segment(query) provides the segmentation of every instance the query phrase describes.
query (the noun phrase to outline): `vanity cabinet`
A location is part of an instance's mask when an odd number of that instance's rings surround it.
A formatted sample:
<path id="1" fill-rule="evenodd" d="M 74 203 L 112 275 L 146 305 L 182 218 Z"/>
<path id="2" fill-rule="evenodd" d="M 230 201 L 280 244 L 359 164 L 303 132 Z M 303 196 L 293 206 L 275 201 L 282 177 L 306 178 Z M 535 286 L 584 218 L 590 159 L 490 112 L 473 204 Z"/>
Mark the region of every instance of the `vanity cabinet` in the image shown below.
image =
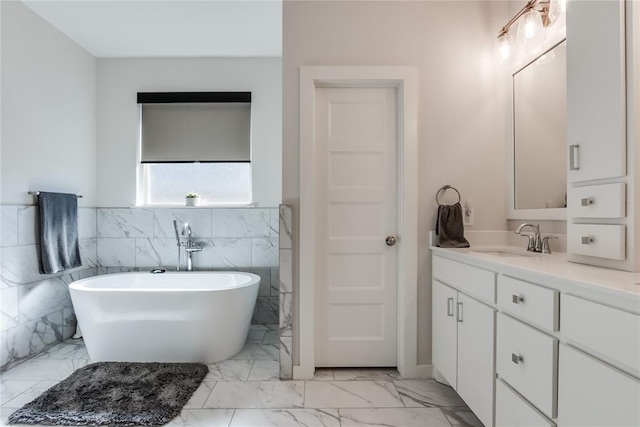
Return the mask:
<path id="1" fill-rule="evenodd" d="M 495 290 L 495 274 L 463 264 L 441 258 L 434 258 L 434 274 L 432 303 L 433 317 L 433 365 L 444 378 L 456 391 L 483 423 L 488 426 L 493 426 L 493 403 L 495 372 L 494 365 L 494 344 L 495 312 L 493 308 L 462 292 L 460 288 L 472 289 L 477 284 L 481 295 L 490 287 Z M 441 280 L 453 279 L 444 284 Z"/>
<path id="2" fill-rule="evenodd" d="M 611 283 L 601 287 L 593 277 L 610 275 L 587 266 L 569 264 L 561 257 L 554 255 L 515 259 L 508 268 L 509 258 L 496 257 L 494 263 L 489 256 L 438 249 L 433 255 L 433 363 L 436 379 L 438 372 L 453 386 L 485 426 L 640 426 L 640 294 L 614 294 Z M 615 273 L 625 281 L 619 288 L 626 290 L 638 277 L 625 271 Z M 545 274 L 531 273 L 538 269 L 547 269 Z"/>

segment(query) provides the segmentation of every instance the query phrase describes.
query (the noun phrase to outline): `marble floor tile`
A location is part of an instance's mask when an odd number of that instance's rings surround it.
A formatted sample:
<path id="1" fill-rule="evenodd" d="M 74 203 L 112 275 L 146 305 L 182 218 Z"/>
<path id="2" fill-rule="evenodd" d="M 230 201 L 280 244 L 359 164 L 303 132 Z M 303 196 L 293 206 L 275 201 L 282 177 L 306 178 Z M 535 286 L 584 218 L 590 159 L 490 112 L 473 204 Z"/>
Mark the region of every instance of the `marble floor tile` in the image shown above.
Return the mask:
<path id="1" fill-rule="evenodd" d="M 307 381 L 305 385 L 305 407 L 310 408 L 341 408 L 404 407 L 401 399 L 392 382 L 388 381 Z"/>
<path id="2" fill-rule="evenodd" d="M 403 378 L 395 368 L 391 369 L 369 368 L 358 369 L 344 368 L 336 368 L 334 371 L 334 377 L 336 381 L 360 381 L 364 380 L 375 381 L 385 381 L 402 380 Z"/>
<path id="3" fill-rule="evenodd" d="M 250 330 L 247 338 L 246 343 L 262 343 L 263 340 L 267 331 L 265 330 Z"/>
<path id="4" fill-rule="evenodd" d="M 332 381 L 335 379 L 334 374 L 334 369 L 332 368 L 317 368 L 314 373 L 314 375 L 313 380 L 322 381 Z"/>
<path id="5" fill-rule="evenodd" d="M 278 331 L 279 329 L 279 324 L 269 324 L 265 325 L 268 329 L 269 330 L 274 331 Z"/>
<path id="6" fill-rule="evenodd" d="M 266 332 L 262 341 L 262 344 L 278 344 L 279 342 L 280 337 L 279 335 L 279 331 L 269 331 L 267 332 Z"/>
<path id="7" fill-rule="evenodd" d="M 393 381 L 406 407 L 442 407 L 467 406 L 451 387 L 439 383 L 432 379 L 430 380 L 409 380 Z"/>
<path id="8" fill-rule="evenodd" d="M 279 345 L 273 344 L 265 344 L 247 343 L 241 352 L 236 355 L 231 359 L 236 360 L 278 360 L 279 356 Z"/>
<path id="9" fill-rule="evenodd" d="M 234 409 L 183 409 L 179 415 L 168 423 L 163 426 L 165 427 L 227 427 L 234 413 Z"/>
<path id="10" fill-rule="evenodd" d="M 21 407 L 38 397 L 47 390 L 57 384 L 60 381 L 40 381 L 35 385 L 17 396 L 9 401 L 5 402 L 2 406 L 8 408 L 12 408 L 16 409 Z"/>
<path id="11" fill-rule="evenodd" d="M 248 378 L 248 381 L 272 381 L 279 380 L 279 374 L 280 366 L 277 361 L 267 360 L 256 360 L 253 364 L 251 372 Z"/>
<path id="12" fill-rule="evenodd" d="M 205 403 L 204 408 L 244 408 L 248 409 L 273 408 L 302 408 L 304 403 L 304 382 L 300 381 L 263 381 L 261 382 L 221 382 L 217 383 L 208 399 Z"/>
<path id="13" fill-rule="evenodd" d="M 7 402 L 13 399 L 23 392 L 37 384 L 40 381 L 34 380 L 10 380 L 6 381 L 0 381 L 0 404 L 4 405 Z"/>
<path id="14" fill-rule="evenodd" d="M 260 324 L 251 324 L 250 327 L 250 331 L 266 331 L 270 330 L 267 326 Z"/>
<path id="15" fill-rule="evenodd" d="M 216 382 L 208 382 L 202 381 L 198 388 L 191 397 L 189 401 L 185 405 L 183 409 L 199 409 L 203 408 L 204 404 L 209 396 L 211 392 L 216 384 Z"/>
<path id="16" fill-rule="evenodd" d="M 376 408 L 372 409 L 339 409 L 341 424 L 342 427 L 370 427 L 391 426 L 414 427 L 450 427 L 450 424 L 440 408 Z"/>
<path id="17" fill-rule="evenodd" d="M 7 420 L 8 418 L 17 408 L 13 408 L 3 407 L 1 408 L 0 409 L 0 426 L 13 427 L 17 427 L 20 425 L 10 425 Z M 24 425 L 21 425 L 21 427 L 24 427 Z M 39 427 L 37 426 L 32 426 L 35 427 Z"/>
<path id="18" fill-rule="evenodd" d="M 60 359 L 83 360 L 89 360 L 89 356 L 83 341 L 79 339 L 80 340 L 68 340 L 55 346 L 35 357 L 38 359 Z"/>
<path id="19" fill-rule="evenodd" d="M 1 374 L 2 380 L 36 380 L 59 381 L 66 378 L 77 369 L 88 364 L 88 360 L 51 359 L 37 359 L 33 358 Z"/>
<path id="20" fill-rule="evenodd" d="M 208 373 L 203 381 L 211 382 L 212 381 L 246 381 L 251 371 L 253 360 L 227 360 L 217 363 L 208 365 L 209 369 Z"/>
<path id="21" fill-rule="evenodd" d="M 274 409 L 270 410 L 252 409 L 238 409 L 235 414 L 229 427 L 335 427 L 340 427 L 340 421 L 337 409 Z"/>
<path id="22" fill-rule="evenodd" d="M 483 427 L 482 423 L 468 407 L 445 407 L 441 408 L 447 418 L 453 427 Z"/>

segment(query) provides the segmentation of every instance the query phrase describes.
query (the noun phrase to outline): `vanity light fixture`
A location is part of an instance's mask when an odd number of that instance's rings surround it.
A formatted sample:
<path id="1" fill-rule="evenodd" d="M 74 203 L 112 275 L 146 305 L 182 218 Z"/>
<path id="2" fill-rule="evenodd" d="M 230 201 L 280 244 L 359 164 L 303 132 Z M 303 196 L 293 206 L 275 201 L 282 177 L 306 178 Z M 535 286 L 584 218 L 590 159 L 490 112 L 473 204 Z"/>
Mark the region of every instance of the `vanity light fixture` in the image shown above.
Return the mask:
<path id="1" fill-rule="evenodd" d="M 566 11 L 566 0 L 528 0 L 525 6 L 509 20 L 507 24 L 499 31 L 496 43 L 496 54 L 502 64 L 513 58 L 516 48 L 521 49 L 525 52 L 533 52 L 537 49 L 540 49 L 542 44 L 543 28 L 551 25 L 557 21 Z M 517 38 L 515 42 L 509 32 L 511 28 L 518 21 Z"/>

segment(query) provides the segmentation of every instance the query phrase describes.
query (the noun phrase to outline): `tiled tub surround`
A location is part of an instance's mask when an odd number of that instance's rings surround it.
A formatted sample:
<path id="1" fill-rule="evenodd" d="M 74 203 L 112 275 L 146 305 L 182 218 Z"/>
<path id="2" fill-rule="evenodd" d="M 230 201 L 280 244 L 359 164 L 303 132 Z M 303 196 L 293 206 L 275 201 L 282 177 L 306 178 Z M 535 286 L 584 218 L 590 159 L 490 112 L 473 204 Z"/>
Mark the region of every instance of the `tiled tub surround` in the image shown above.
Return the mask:
<path id="1" fill-rule="evenodd" d="M 279 278 L 279 319 L 280 341 L 280 379 L 292 379 L 293 329 L 292 325 L 293 319 L 293 267 L 292 258 L 293 254 L 292 247 L 292 205 L 281 204 L 279 210 L 279 255 L 280 259 Z"/>
<path id="2" fill-rule="evenodd" d="M 174 270 L 177 265 L 177 248 L 173 220 L 177 220 L 180 226 L 187 221 L 191 226 L 194 240 L 204 249 L 194 254 L 194 269 L 199 270 L 240 270 L 257 274 L 262 278 L 252 324 L 277 324 L 279 311 L 278 248 L 278 208 L 194 208 L 97 208 L 97 256 L 100 274 L 138 269 L 143 270 L 160 267 Z M 184 252 L 181 263 L 184 267 Z"/>
<path id="3" fill-rule="evenodd" d="M 70 337 L 75 329 L 75 319 L 67 285 L 77 279 L 95 275 L 163 267 L 173 270 L 176 266 L 177 250 L 173 225 L 173 219 L 191 223 L 195 240 L 204 245 L 203 251 L 195 255 L 195 268 L 206 270 L 241 270 L 258 274 L 262 280 L 253 320 L 257 324 L 277 324 L 279 316 L 278 241 L 278 208 L 219 209 L 199 208 L 129 208 L 122 209 L 100 208 L 80 208 L 78 226 L 83 267 L 54 275 L 41 275 L 38 268 L 37 221 L 37 206 L 1 206 L 1 236 L 0 283 L 2 320 L 0 366 L 4 370 L 21 362 Z"/>
<path id="4" fill-rule="evenodd" d="M 98 271 L 97 254 L 96 208 L 80 208 L 78 218 L 80 251 L 83 267 L 51 275 L 39 274 L 37 211 L 37 206 L 1 206 L 0 211 L 0 253 L 0 300 L 1 304 L 0 369 L 4 370 L 19 363 L 72 336 L 75 330 L 75 318 L 68 290 L 68 284 L 77 279 L 96 275 Z"/>

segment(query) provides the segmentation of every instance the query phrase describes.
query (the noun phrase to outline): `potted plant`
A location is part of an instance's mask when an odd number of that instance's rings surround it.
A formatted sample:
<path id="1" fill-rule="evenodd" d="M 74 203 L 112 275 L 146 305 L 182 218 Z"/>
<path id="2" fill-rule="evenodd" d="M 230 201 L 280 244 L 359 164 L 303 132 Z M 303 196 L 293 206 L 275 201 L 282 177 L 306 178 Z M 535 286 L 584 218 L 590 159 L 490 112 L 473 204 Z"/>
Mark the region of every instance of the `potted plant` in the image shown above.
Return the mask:
<path id="1" fill-rule="evenodd" d="M 198 206 L 199 204 L 200 198 L 199 194 L 193 191 L 190 191 L 185 194 L 185 198 L 186 206 Z"/>

